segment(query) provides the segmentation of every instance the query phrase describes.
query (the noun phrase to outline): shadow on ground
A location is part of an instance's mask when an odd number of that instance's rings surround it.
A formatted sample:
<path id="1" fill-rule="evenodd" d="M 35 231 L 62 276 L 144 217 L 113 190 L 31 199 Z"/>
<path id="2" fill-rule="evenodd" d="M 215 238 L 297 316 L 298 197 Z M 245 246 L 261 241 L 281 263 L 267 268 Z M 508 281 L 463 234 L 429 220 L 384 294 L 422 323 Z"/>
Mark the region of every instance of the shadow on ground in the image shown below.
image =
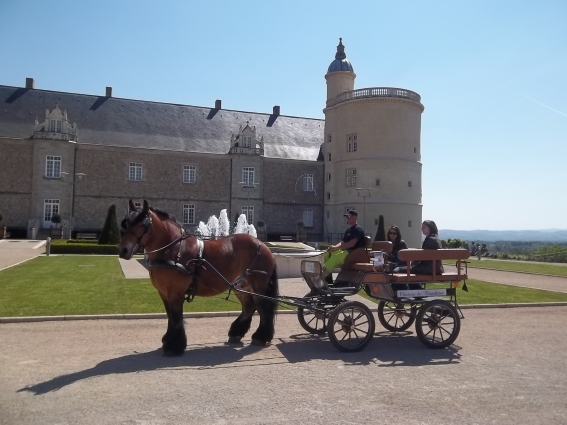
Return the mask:
<path id="1" fill-rule="evenodd" d="M 95 377 L 117 374 L 124 374 L 165 369 L 243 367 L 251 367 L 261 365 L 276 365 L 324 360 L 341 361 L 347 366 L 366 365 L 372 364 L 381 367 L 391 367 L 460 364 L 459 347 L 454 345 L 448 349 L 436 350 L 425 348 L 414 334 L 409 333 L 392 334 L 384 332 L 375 334 L 373 341 L 363 351 L 355 353 L 345 353 L 337 351 L 327 338 L 304 334 L 293 335 L 289 338 L 273 340 L 273 346 L 280 352 L 255 346 L 233 345 L 189 346 L 185 354 L 179 357 L 168 357 L 163 355 L 161 349 L 143 353 L 136 353 L 103 361 L 91 368 L 81 371 L 56 377 L 50 380 L 22 388 L 17 392 L 28 392 L 39 395 L 55 391 L 79 381 Z M 265 355 L 245 358 L 264 350 Z"/>

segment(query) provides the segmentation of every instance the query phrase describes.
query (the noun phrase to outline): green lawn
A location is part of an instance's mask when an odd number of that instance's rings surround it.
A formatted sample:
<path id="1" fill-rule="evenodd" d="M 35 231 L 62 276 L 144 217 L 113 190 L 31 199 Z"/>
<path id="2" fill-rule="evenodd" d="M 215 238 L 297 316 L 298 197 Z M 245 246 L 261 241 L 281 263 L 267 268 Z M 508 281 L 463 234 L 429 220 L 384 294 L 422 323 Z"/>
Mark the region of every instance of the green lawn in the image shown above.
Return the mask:
<path id="1" fill-rule="evenodd" d="M 470 304 L 491 304 L 514 303 L 558 302 L 567 302 L 567 293 L 554 292 L 492 283 L 475 280 L 467 280 L 468 293 L 462 290 L 462 284 L 457 290 L 457 295 L 458 303 L 463 305 Z M 434 284 L 426 286 L 429 289 L 448 287 L 446 284 Z M 358 293 L 368 299 L 378 302 L 379 301 L 369 297 L 362 291 Z"/>
<path id="2" fill-rule="evenodd" d="M 0 317 L 102 314 L 155 313 L 163 313 L 164 309 L 160 298 L 148 279 L 124 279 L 116 257 L 102 256 L 61 256 L 59 257 L 40 257 L 15 267 L 0 272 Z M 459 303 L 464 304 L 546 302 L 567 301 L 567 294 L 508 286 L 470 280 L 468 284 L 469 292 L 458 291 Z M 240 311 L 240 304 L 233 294 L 227 302 L 224 294 L 216 297 L 206 298 L 197 297 L 193 303 L 184 305 L 184 311 L 189 312 L 218 311 Z"/>
<path id="3" fill-rule="evenodd" d="M 62 256 L 60 257 L 39 257 L 23 264 L 0 272 L 0 317 L 105 314 L 150 313 L 165 313 L 161 299 L 149 279 L 125 279 L 120 268 L 117 257 L 87 256 Z M 184 305 L 184 312 L 218 311 L 240 311 L 240 304 L 233 294 L 228 301 L 224 300 L 226 293 L 217 297 L 203 298 L 198 296 L 193 303 Z"/>
<path id="4" fill-rule="evenodd" d="M 468 267 L 477 267 L 497 270 L 526 272 L 562 276 L 567 276 L 567 265 L 565 266 L 552 265 L 544 263 L 533 263 L 518 261 L 501 261 L 485 259 L 479 260 L 471 257 L 466 261 L 469 261 Z M 444 264 L 454 265 L 455 261 L 444 261 Z"/>

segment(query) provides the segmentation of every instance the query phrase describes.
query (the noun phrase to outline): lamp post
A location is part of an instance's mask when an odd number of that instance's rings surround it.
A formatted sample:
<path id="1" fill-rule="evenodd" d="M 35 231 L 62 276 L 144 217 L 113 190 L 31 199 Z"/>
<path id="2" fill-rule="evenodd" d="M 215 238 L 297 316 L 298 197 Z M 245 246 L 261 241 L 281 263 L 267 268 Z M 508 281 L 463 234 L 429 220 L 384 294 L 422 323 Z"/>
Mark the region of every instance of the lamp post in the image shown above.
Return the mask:
<path id="1" fill-rule="evenodd" d="M 86 175 L 87 174 L 78 172 L 73 174 L 73 179 L 71 183 L 72 185 L 72 191 L 71 208 L 69 228 L 69 239 L 71 238 L 73 229 L 74 229 L 74 216 L 75 194 L 75 190 L 76 180 L 82 180 L 82 178 L 86 176 Z M 70 173 L 66 172 L 61 172 L 62 177 L 65 178 Z"/>
<path id="2" fill-rule="evenodd" d="M 366 231 L 366 218 L 365 207 L 366 199 L 367 197 L 371 197 L 371 189 L 369 188 L 363 189 L 365 188 L 356 188 L 358 196 L 363 198 L 363 210 L 364 220 L 363 218 L 365 233 Z M 360 193 L 363 192 L 362 194 Z"/>

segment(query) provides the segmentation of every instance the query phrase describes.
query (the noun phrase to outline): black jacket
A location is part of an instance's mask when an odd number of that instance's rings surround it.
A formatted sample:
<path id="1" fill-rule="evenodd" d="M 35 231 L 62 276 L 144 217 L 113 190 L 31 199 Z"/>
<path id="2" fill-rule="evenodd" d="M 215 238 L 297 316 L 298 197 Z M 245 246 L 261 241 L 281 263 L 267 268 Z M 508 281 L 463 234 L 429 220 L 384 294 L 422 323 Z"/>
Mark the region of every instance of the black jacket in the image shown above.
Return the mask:
<path id="1" fill-rule="evenodd" d="M 412 264 L 411 269 L 411 273 L 418 274 L 433 274 L 433 261 L 419 261 Z M 427 237 L 426 237 L 422 245 L 422 249 L 442 249 L 441 243 L 437 235 L 432 235 Z M 439 274 L 444 272 L 444 269 L 442 265 L 441 261 L 436 261 L 436 273 Z"/>
<path id="2" fill-rule="evenodd" d="M 394 263 L 397 266 L 402 266 L 406 263 L 400 260 L 399 261 L 398 255 L 399 251 L 403 249 L 408 249 L 407 245 L 404 240 L 400 240 L 400 242 L 394 246 L 391 253 L 390 254 L 390 262 Z"/>

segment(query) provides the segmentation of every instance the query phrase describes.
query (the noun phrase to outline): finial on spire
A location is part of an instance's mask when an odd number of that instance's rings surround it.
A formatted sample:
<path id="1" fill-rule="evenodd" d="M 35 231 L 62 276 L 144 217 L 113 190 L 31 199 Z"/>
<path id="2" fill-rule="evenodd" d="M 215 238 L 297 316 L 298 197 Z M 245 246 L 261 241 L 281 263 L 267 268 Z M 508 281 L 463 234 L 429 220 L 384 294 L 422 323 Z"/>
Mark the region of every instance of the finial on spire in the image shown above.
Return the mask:
<path id="1" fill-rule="evenodd" d="M 337 52 L 335 56 L 336 59 L 346 59 L 346 55 L 344 49 L 345 46 L 342 43 L 342 38 L 343 37 L 339 38 L 339 44 L 337 47 Z"/>

